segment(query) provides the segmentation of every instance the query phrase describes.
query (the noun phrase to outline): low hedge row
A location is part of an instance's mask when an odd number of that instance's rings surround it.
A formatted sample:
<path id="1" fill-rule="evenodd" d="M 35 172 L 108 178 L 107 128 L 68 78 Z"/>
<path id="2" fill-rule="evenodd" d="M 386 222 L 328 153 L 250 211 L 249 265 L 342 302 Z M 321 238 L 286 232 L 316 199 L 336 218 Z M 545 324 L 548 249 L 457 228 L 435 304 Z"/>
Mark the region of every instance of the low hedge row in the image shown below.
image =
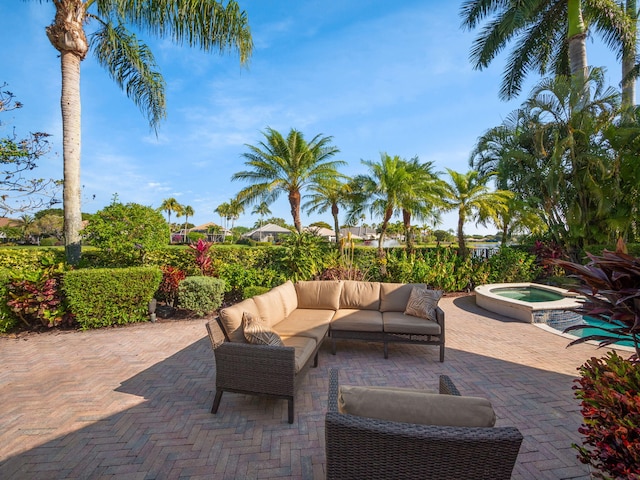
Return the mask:
<path id="1" fill-rule="evenodd" d="M 82 329 L 94 328 L 138 322 L 147 319 L 148 306 L 160 284 L 162 277 L 160 268 L 136 267 L 120 269 L 80 269 L 66 272 L 63 278 L 63 288 L 70 310 L 75 316 L 77 322 Z"/>

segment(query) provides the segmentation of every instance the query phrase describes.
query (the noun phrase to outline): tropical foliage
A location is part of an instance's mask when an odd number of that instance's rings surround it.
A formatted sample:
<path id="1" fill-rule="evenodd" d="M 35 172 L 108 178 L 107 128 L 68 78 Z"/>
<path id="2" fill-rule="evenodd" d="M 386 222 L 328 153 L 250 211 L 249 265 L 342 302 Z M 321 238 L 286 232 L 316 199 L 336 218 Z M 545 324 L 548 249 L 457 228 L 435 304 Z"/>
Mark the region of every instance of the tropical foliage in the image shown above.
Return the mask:
<path id="1" fill-rule="evenodd" d="M 579 458 L 584 464 L 589 464 L 597 470 L 595 478 L 640 479 L 640 370 L 638 362 L 620 357 L 615 351 L 611 351 L 603 358 L 592 358 L 580 367 L 581 378 L 577 379 L 574 387 L 575 395 L 581 402 L 581 411 L 585 421 L 578 431 L 584 436 L 583 446 L 573 445 L 579 451 Z"/>
<path id="2" fill-rule="evenodd" d="M 520 217 L 534 211 L 543 220 L 551 240 L 564 246 L 573 259 L 577 259 L 588 245 L 614 243 L 618 236 L 632 237 L 638 218 L 636 205 L 638 178 L 636 159 L 640 130 L 636 121 L 632 122 L 622 115 L 619 106 L 620 94 L 611 88 L 605 88 L 602 70 L 593 69 L 585 81 L 561 76 L 542 80 L 532 91 L 528 100 L 499 126 L 489 130 L 480 138 L 472 155 L 471 165 L 483 174 L 495 173 L 498 186 L 513 191 L 520 206 Z M 540 225 L 531 222 L 527 227 L 530 231 L 541 231 Z M 527 221 L 536 221 L 534 215 Z"/>
<path id="3" fill-rule="evenodd" d="M 627 15 L 624 9 L 615 0 L 536 0 L 528 2 L 513 0 L 502 1 L 488 0 L 467 0 L 462 4 L 461 13 L 464 28 L 474 29 L 486 21 L 473 43 L 470 55 L 472 65 L 478 69 L 486 68 L 509 43 L 515 44 L 508 58 L 499 95 L 505 100 L 517 96 L 527 73 L 534 72 L 544 75 L 550 73 L 565 76 L 585 77 L 588 73 L 586 40 L 589 28 L 599 33 L 607 45 L 635 59 L 635 25 L 633 21 L 637 14 Z M 628 10 L 635 12 L 635 8 Z"/>

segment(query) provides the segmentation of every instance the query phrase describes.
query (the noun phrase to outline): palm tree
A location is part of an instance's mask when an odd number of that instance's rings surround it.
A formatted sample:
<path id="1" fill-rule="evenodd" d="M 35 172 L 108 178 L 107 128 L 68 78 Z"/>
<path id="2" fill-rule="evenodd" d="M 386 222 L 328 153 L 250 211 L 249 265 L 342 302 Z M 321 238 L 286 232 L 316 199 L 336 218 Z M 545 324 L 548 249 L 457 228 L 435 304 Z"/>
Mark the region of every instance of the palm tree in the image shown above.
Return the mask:
<path id="1" fill-rule="evenodd" d="M 171 213 L 174 212 L 178 216 L 180 216 L 183 208 L 179 203 L 174 197 L 171 197 L 162 201 L 159 210 L 163 211 L 167 213 L 167 222 L 169 227 L 171 231 Z M 172 238 L 170 232 L 170 243 L 172 243 Z"/>
<path id="2" fill-rule="evenodd" d="M 153 2 L 109 1 L 53 0 L 56 11 L 53 23 L 45 30 L 52 46 L 60 52 L 62 80 L 61 104 L 63 132 L 64 184 L 63 190 L 65 246 L 67 261 L 77 265 L 81 254 L 81 193 L 80 170 L 81 147 L 80 64 L 91 49 L 98 62 L 146 115 L 151 126 L 156 128 L 165 115 L 165 84 L 149 48 L 134 33 L 127 30 L 127 25 L 134 27 L 137 31 L 161 38 L 167 37 L 178 43 L 200 48 L 206 51 L 218 50 L 222 52 L 233 50 L 238 51 L 241 63 L 245 63 L 251 54 L 253 45 L 246 15 L 234 0 L 229 0 L 226 6 L 215 0 L 161 0 Z M 84 28 L 93 22 L 97 28 L 88 36 Z"/>
<path id="3" fill-rule="evenodd" d="M 327 178 L 340 177 L 337 168 L 346 162 L 329 159 L 340 151 L 330 144 L 332 137 L 317 135 L 309 142 L 305 141 L 303 134 L 295 129 L 291 129 L 286 139 L 276 130 L 269 128 L 263 134 L 266 139 L 257 146 L 246 145 L 251 151 L 242 155 L 247 160 L 244 164 L 252 169 L 233 174 L 232 180 L 242 180 L 252 183 L 238 193 L 237 198 L 243 203 L 251 203 L 261 200 L 272 204 L 283 192 L 287 193 L 295 228 L 300 234 L 302 230 L 300 212 L 302 190 Z"/>
<path id="4" fill-rule="evenodd" d="M 316 212 L 321 214 L 329 210 L 331 211 L 336 237 L 336 245 L 340 246 L 339 217 L 338 218 L 340 206 L 346 207 L 350 205 L 351 197 L 351 185 L 335 177 L 321 180 L 319 183 L 313 185 L 308 189 L 312 192 L 306 197 L 309 199 L 304 205 L 305 211 L 309 214 Z"/>
<path id="5" fill-rule="evenodd" d="M 471 61 L 476 69 L 485 69 L 504 47 L 512 41 L 517 42 L 509 56 L 500 91 L 500 98 L 511 99 L 519 93 L 525 76 L 529 71 L 536 71 L 544 75 L 551 69 L 557 74 L 587 76 L 586 38 L 589 26 L 600 33 L 608 46 L 626 52 L 635 47 L 635 25 L 616 0 L 535 0 L 528 2 L 516 0 L 467 0 L 462 4 L 461 13 L 464 28 L 472 29 L 478 27 L 483 20 L 490 19 L 475 39 L 471 51 Z"/>
<path id="6" fill-rule="evenodd" d="M 233 231 L 234 226 L 235 222 L 244 212 L 244 207 L 242 203 L 237 199 L 232 199 L 229 203 L 229 209 L 228 211 L 229 219 L 231 222 L 231 230 Z"/>
<path id="7" fill-rule="evenodd" d="M 389 222 L 394 215 L 402 213 L 405 230 L 410 230 L 411 215 L 416 214 L 422 218 L 431 214 L 431 209 L 436 202 L 435 193 L 440 184 L 432 170 L 432 164 L 428 162 L 421 165 L 417 157 L 407 161 L 397 156 L 392 157 L 386 153 L 382 153 L 379 162 L 365 160 L 361 162 L 370 169 L 368 174 L 355 176 L 353 190 L 353 205 L 348 217 L 358 220 L 361 216 L 364 209 L 368 209 L 371 213 L 382 217 L 378 246 L 378 254 L 382 257 L 384 238 L 389 227 Z"/>
<path id="8" fill-rule="evenodd" d="M 224 225 L 223 236 L 223 243 L 226 237 L 226 232 L 228 229 L 228 221 L 230 217 L 230 205 L 228 202 L 224 202 L 218 206 L 214 211 L 216 213 L 220 216 L 222 221 Z"/>
<path id="9" fill-rule="evenodd" d="M 194 211 L 193 207 L 192 207 L 188 205 L 183 207 L 183 212 L 185 216 L 184 231 L 183 239 L 183 243 L 186 243 L 187 239 L 187 229 L 188 221 L 189 217 L 193 216 L 195 212 Z"/>
<path id="10" fill-rule="evenodd" d="M 260 215 L 259 228 L 262 228 L 263 224 L 263 218 L 268 215 L 272 213 L 269 208 L 268 204 L 266 202 L 262 202 L 260 203 L 254 207 L 251 213 L 256 214 Z M 262 231 L 260 234 L 260 241 L 262 241 Z"/>
<path id="11" fill-rule="evenodd" d="M 447 168 L 451 181 L 446 184 L 446 193 L 445 202 L 447 210 L 457 210 L 458 216 L 457 232 L 460 256 L 464 258 L 468 255 L 464 237 L 464 225 L 467 220 L 476 220 L 476 223 L 483 223 L 492 218 L 496 218 L 501 211 L 506 211 L 509 199 L 513 197 L 512 193 L 504 190 L 490 191 L 487 184 L 493 175 L 480 176 L 478 171 L 471 170 L 463 174 Z"/>

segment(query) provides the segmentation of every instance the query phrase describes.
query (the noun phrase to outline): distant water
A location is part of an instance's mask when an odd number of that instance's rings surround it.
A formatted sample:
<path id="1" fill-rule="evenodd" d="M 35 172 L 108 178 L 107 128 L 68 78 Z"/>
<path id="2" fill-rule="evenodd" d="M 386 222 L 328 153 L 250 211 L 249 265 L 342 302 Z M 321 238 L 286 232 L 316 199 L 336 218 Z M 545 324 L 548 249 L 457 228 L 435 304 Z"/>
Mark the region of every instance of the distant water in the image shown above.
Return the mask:
<path id="1" fill-rule="evenodd" d="M 386 248 L 402 246 L 405 244 L 395 239 L 385 239 L 383 242 L 383 248 Z M 374 247 L 378 248 L 378 240 L 376 239 L 374 240 L 367 240 L 363 242 L 364 247 L 365 246 Z"/>

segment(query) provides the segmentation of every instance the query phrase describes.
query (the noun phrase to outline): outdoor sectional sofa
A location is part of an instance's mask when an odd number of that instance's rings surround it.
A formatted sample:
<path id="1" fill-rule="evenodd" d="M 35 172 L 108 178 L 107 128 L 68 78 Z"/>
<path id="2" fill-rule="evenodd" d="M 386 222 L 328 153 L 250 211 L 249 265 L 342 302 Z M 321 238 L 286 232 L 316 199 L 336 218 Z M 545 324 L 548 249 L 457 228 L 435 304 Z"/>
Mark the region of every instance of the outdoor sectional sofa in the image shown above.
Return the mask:
<path id="1" fill-rule="evenodd" d="M 445 338 L 444 312 L 438 307 L 433 308 L 433 320 L 404 314 L 414 288 L 426 290 L 426 285 L 354 281 L 305 281 L 294 284 L 289 281 L 263 294 L 253 297 L 221 310 L 215 320 L 207 324 L 216 362 L 216 392 L 211 412 L 217 413 L 223 391 L 270 396 L 288 399 L 288 422 L 293 423 L 295 393 L 305 373 L 312 363 L 317 366 L 319 347 L 330 336 L 334 355 L 338 338 L 382 342 L 384 346 L 384 357 L 388 356 L 387 343 L 396 342 L 439 346 L 439 360 L 443 363 Z M 257 342 L 274 344 L 256 344 L 247 342 L 247 325 L 260 327 L 265 335 L 257 335 Z"/>

